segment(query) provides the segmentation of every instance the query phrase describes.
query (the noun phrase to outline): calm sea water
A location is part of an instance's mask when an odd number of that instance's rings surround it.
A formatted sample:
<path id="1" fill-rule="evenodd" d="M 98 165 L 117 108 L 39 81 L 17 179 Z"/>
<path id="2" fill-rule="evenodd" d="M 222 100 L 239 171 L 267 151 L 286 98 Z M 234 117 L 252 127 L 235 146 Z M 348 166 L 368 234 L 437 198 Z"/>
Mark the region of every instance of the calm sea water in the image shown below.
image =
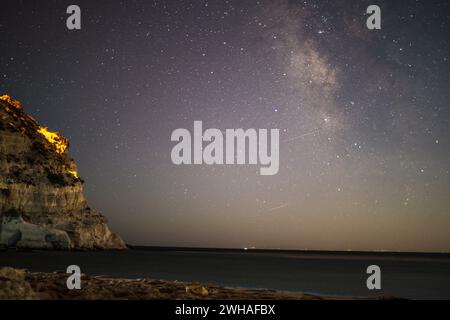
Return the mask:
<path id="1" fill-rule="evenodd" d="M 275 253 L 234 252 L 159 251 L 131 250 L 127 252 L 18 252 L 12 251 L 0 252 L 0 265 L 24 268 L 34 271 L 65 271 L 68 265 L 74 264 L 79 265 L 83 273 L 91 275 L 108 275 L 120 277 L 137 278 L 148 277 L 169 280 L 198 281 L 230 287 L 263 288 L 287 291 L 297 291 L 330 295 L 356 296 L 361 297 L 382 294 L 387 294 L 399 297 L 418 299 L 450 299 L 450 258 L 446 256 L 406 256 L 346 254 Z M 368 290 L 366 286 L 366 267 L 373 264 L 380 266 L 382 273 L 382 289 L 376 292 Z"/>

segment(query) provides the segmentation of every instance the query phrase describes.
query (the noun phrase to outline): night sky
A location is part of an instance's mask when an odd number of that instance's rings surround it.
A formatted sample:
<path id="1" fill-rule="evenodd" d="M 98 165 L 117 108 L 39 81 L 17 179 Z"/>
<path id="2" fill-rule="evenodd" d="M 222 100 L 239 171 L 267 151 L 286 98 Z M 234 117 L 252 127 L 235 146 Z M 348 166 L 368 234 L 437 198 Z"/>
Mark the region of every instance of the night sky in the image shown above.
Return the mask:
<path id="1" fill-rule="evenodd" d="M 59 131 L 71 141 L 70 153 L 78 165 L 90 206 L 98 210 L 108 218 L 113 229 L 129 243 L 146 245 L 348 250 L 450 251 L 450 70 L 449 66 L 450 1 L 348 1 L 204 1 L 112 1 L 31 1 L 3 0 L 0 15 L 0 92 L 22 101 L 25 110 L 50 129 Z M 280 170 L 276 176 L 261 176 L 256 165 L 173 165 L 170 156 L 174 142 L 169 141 L 172 131 L 178 128 L 193 130 L 193 120 L 203 120 L 203 128 L 280 128 Z M 80 5 L 82 12 L 82 30 L 70 31 L 66 28 L 66 7 L 71 4 Z M 382 30 L 367 30 L 365 9 L 373 3 L 381 7 Z"/>

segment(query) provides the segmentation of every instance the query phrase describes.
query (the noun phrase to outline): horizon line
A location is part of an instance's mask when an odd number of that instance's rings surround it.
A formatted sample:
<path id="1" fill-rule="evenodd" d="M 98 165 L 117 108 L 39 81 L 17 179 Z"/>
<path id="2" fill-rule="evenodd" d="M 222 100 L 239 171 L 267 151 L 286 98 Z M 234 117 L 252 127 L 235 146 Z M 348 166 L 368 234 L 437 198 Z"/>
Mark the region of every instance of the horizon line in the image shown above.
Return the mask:
<path id="1" fill-rule="evenodd" d="M 141 245 L 135 245 L 126 243 L 128 248 L 137 250 L 174 251 L 228 251 L 251 252 L 294 253 L 319 253 L 350 254 L 376 254 L 380 255 L 385 254 L 392 255 L 392 254 L 415 255 L 450 255 L 450 251 L 404 251 L 382 250 L 354 250 L 350 249 L 344 250 L 330 250 L 308 249 L 292 249 L 270 248 L 263 248 L 245 247 L 241 248 L 235 247 L 205 247 L 173 246 L 163 246 Z"/>

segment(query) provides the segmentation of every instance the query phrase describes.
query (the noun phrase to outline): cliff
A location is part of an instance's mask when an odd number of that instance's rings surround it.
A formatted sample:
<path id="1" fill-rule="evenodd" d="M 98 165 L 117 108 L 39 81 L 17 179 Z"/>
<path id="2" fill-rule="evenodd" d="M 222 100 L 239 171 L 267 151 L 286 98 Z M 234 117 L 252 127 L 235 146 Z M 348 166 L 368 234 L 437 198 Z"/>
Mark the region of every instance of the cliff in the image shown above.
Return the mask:
<path id="1" fill-rule="evenodd" d="M 121 238 L 110 231 L 105 217 L 89 207 L 83 193 L 83 181 L 79 178 L 76 165 L 68 153 L 69 141 L 58 133 L 50 131 L 24 112 L 20 102 L 14 100 L 7 96 L 0 96 L 0 222 L 0 246 L 47 249 L 126 249 L 125 244 Z"/>

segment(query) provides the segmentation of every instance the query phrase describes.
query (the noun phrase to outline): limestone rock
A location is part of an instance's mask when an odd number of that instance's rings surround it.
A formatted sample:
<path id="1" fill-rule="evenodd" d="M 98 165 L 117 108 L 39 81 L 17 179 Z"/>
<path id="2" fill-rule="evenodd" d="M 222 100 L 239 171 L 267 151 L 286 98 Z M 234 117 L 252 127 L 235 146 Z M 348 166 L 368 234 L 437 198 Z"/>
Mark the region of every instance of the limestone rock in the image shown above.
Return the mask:
<path id="1" fill-rule="evenodd" d="M 25 270 L 16 269 L 10 268 L 0 268 L 0 300 L 27 300 L 36 298 L 36 294 L 26 279 L 26 274 Z"/>
<path id="2" fill-rule="evenodd" d="M 40 125 L 30 116 L 23 111 L 21 103 L 6 96 L 0 96 L 0 222 L 0 245 L 33 248 L 64 249 L 68 248 L 81 249 L 125 249 L 126 245 L 120 237 L 110 231 L 105 217 L 89 207 L 83 193 L 83 180 L 79 178 L 76 165 L 68 153 L 69 141 L 57 132 L 53 132 Z"/>
<path id="3" fill-rule="evenodd" d="M 8 247 L 28 248 L 35 249 L 69 249 L 71 242 L 67 233 L 63 231 L 49 228 L 25 222 L 20 215 L 3 214 L 2 221 L 0 239 L 0 243 L 1 243 Z"/>

